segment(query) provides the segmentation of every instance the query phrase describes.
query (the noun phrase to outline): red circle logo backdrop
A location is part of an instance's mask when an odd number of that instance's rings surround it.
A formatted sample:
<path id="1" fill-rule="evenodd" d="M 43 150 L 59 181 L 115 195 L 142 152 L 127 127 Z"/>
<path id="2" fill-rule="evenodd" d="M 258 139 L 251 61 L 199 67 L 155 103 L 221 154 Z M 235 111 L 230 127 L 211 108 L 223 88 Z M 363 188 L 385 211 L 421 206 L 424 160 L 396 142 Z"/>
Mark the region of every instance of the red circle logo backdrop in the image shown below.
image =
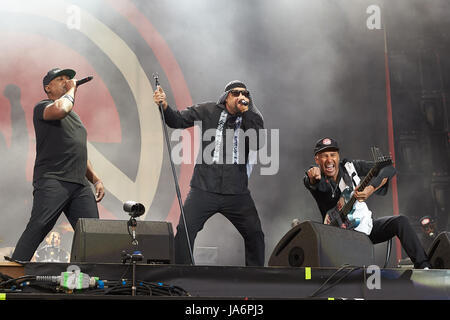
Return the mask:
<path id="1" fill-rule="evenodd" d="M 76 110 L 88 130 L 88 153 L 94 168 L 105 182 L 108 194 L 121 202 L 129 200 L 139 201 L 149 208 L 154 199 L 162 167 L 163 155 L 167 151 L 163 142 L 160 115 L 152 99 L 152 71 L 160 71 L 160 77 L 169 84 L 165 89 L 172 96 L 177 106 L 182 108 L 193 104 L 182 73 L 175 58 L 167 44 L 148 19 L 136 7 L 131 1 L 124 0 L 104 1 L 109 10 L 120 17 L 120 23 L 127 23 L 126 29 L 131 30 L 140 43 L 147 46 L 148 52 L 137 51 L 116 30 L 121 27 L 115 22 L 103 21 L 86 8 L 77 7 L 80 20 L 78 28 L 69 29 L 67 23 L 72 13 L 68 9 L 77 3 L 49 0 L 45 1 L 5 1 L 0 9 L 0 15 L 7 20 L 16 21 L 16 25 L 9 23 L 0 32 L 0 40 L 7 45 L 2 54 L 0 88 L 16 88 L 15 94 L 4 92 L 0 97 L 0 129 L 8 149 L 19 142 L 15 141 L 12 119 L 13 105 L 21 105 L 24 110 L 27 136 L 26 146 L 26 180 L 31 182 L 35 151 L 35 144 L 32 114 L 34 105 L 46 96 L 42 87 L 42 79 L 46 72 L 53 67 L 72 68 L 77 71 L 76 79 L 90 75 L 94 76 L 94 80 L 78 89 L 76 100 Z M 183 199 L 187 193 L 189 180 L 193 169 L 193 164 L 182 164 L 179 173 L 179 181 Z M 101 218 L 118 218 L 115 213 L 123 209 L 109 206 L 104 200 L 99 206 Z M 165 219 L 175 225 L 178 221 L 179 209 L 174 190 L 174 199 Z M 21 20 L 32 26 L 35 20 L 34 27 L 18 27 Z"/>

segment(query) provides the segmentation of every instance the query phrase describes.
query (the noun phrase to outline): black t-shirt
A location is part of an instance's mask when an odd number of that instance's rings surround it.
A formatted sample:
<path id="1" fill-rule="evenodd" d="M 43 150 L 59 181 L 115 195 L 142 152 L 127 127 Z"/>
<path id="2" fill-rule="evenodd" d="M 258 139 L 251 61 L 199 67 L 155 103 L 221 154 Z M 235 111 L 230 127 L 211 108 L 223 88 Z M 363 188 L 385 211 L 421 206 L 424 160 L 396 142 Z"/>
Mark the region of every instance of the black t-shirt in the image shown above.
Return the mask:
<path id="1" fill-rule="evenodd" d="M 33 120 L 36 137 L 36 160 L 35 160 L 33 181 L 43 178 L 52 178 L 64 181 L 88 185 L 86 177 L 87 163 L 87 132 L 79 117 L 73 110 L 64 119 L 47 121 L 43 119 L 44 109 L 54 101 L 47 99 L 41 101 L 34 107 Z"/>

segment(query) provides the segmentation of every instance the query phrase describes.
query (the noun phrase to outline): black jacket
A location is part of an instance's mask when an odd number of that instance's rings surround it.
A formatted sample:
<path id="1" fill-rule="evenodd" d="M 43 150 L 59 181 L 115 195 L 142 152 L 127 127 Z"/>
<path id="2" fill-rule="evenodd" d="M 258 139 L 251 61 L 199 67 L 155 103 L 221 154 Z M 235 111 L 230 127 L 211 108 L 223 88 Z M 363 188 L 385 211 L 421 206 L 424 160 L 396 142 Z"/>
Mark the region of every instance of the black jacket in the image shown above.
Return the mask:
<path id="1" fill-rule="evenodd" d="M 203 138 L 206 130 L 210 130 L 209 133 L 216 133 L 219 125 L 219 120 L 223 112 L 226 112 L 227 117 L 223 127 L 222 136 L 222 142 L 220 153 L 222 161 L 214 164 L 210 160 L 215 149 L 214 145 L 216 137 L 209 135 L 207 140 L 203 139 L 201 143 L 202 147 L 196 163 L 190 185 L 205 191 L 223 194 L 237 194 L 248 193 L 248 179 L 247 172 L 248 154 L 250 149 L 258 150 L 262 145 L 263 141 L 259 141 L 259 134 L 256 144 L 250 143 L 248 137 L 239 136 L 246 142 L 238 149 L 242 160 L 236 164 L 230 161 L 231 151 L 225 147 L 228 138 L 232 142 L 236 126 L 237 115 L 230 115 L 223 104 L 211 102 L 207 102 L 189 107 L 181 111 L 176 111 L 168 107 L 164 112 L 165 121 L 168 126 L 172 128 L 186 128 L 194 126 L 195 122 L 201 121 L 201 133 Z M 257 133 L 259 129 L 263 129 L 263 119 L 257 108 L 253 106 L 247 111 L 242 114 L 242 121 L 239 128 L 245 133 L 249 129 L 255 129 Z M 208 153 L 205 157 L 204 152 Z"/>
<path id="2" fill-rule="evenodd" d="M 322 174 L 321 179 L 318 183 L 311 185 L 307 173 L 303 178 L 305 187 L 309 190 L 316 201 L 323 219 L 328 211 L 336 206 L 341 194 L 341 192 L 338 185 L 342 177 L 348 186 L 352 185 L 351 180 L 344 166 L 345 163 L 352 162 L 359 177 L 362 179 L 369 173 L 370 169 L 374 166 L 374 162 L 361 160 L 350 160 L 344 159 L 340 161 L 339 168 L 339 173 L 337 178 L 338 184 L 332 179 L 329 179 Z M 378 175 L 371 180 L 370 184 L 375 188 L 379 186 L 384 178 L 391 179 L 396 173 L 394 166 L 387 166 L 379 171 Z M 382 195 L 387 194 L 389 182 L 388 182 L 375 192 L 375 194 Z"/>

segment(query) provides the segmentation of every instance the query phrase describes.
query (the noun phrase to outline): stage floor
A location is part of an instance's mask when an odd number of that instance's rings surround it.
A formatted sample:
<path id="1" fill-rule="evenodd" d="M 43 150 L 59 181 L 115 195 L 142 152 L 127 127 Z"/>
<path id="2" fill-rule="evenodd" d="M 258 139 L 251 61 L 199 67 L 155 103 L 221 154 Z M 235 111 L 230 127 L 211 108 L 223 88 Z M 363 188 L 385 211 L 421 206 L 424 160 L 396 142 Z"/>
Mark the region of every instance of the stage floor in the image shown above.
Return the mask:
<path id="1" fill-rule="evenodd" d="M 85 289 L 69 293 L 63 290 L 52 292 L 51 286 L 33 286 L 33 281 L 25 288 L 0 289 L 3 300 L 20 299 L 26 300 L 31 299 L 83 299 L 87 300 L 106 299 L 222 299 L 250 300 L 267 299 L 271 300 L 284 299 L 312 300 L 317 299 L 409 300 L 450 300 L 450 270 L 439 269 L 421 270 L 405 268 L 375 269 L 359 267 L 331 268 L 250 267 L 220 266 L 149 265 L 148 265 L 136 264 L 135 281 L 138 287 L 150 283 L 156 287 L 166 288 L 175 287 L 179 289 L 170 295 L 154 289 L 152 294 L 139 294 L 131 297 L 131 288 L 128 292 L 125 287 L 113 295 L 107 293 L 106 289 Z M 122 279 L 127 279 L 127 286 L 131 283 L 133 276 L 133 269 L 131 264 L 69 263 L 28 263 L 23 266 L 5 263 L 0 266 L 0 272 L 14 278 L 22 276 L 58 276 L 67 271 L 69 266 L 77 265 L 82 273 L 104 280 L 111 288 L 112 283 L 122 283 Z"/>

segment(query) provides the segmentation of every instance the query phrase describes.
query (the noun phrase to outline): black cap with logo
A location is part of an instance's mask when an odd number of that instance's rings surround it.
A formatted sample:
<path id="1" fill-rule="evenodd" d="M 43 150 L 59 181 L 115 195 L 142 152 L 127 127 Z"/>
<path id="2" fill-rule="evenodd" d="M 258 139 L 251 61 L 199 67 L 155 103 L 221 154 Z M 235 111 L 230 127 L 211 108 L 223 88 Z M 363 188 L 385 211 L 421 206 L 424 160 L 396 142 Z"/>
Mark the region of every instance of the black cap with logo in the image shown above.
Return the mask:
<path id="1" fill-rule="evenodd" d="M 44 90 L 45 92 L 45 86 L 49 84 L 52 80 L 59 76 L 63 75 L 67 75 L 71 80 L 75 75 L 76 73 L 75 71 L 71 69 L 66 69 L 54 68 L 50 70 L 49 70 L 47 74 L 45 75 L 43 79 L 43 84 Z"/>
<path id="2" fill-rule="evenodd" d="M 314 150 L 314 155 L 316 155 L 320 152 L 327 150 L 332 150 L 339 151 L 339 149 L 337 141 L 331 138 L 326 137 L 317 141 Z"/>

